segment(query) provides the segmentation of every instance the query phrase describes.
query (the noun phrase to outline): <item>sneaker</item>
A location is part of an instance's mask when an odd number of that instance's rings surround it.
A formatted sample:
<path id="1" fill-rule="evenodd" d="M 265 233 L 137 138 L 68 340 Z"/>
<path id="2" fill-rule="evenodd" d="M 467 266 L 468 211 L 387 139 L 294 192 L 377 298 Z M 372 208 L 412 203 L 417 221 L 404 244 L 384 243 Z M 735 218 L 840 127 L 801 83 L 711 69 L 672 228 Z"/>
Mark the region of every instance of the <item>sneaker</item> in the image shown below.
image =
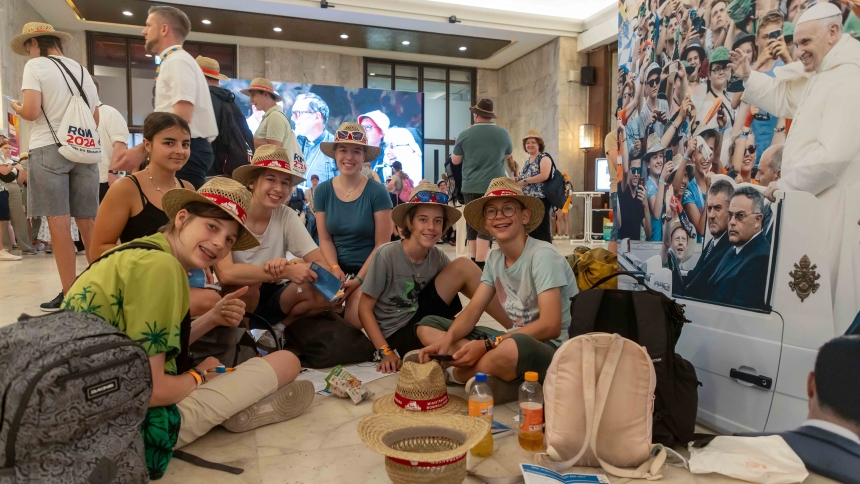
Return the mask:
<path id="1" fill-rule="evenodd" d="M 512 402 L 517 401 L 519 397 L 519 388 L 523 381 L 521 378 L 510 382 L 505 381 L 492 375 L 487 375 L 487 383 L 491 390 L 493 397 L 493 405 L 500 405 Z M 465 391 L 466 395 L 470 394 L 472 386 L 476 378 L 471 377 L 465 386 Z"/>
<path id="2" fill-rule="evenodd" d="M 46 247 L 45 244 L 40 242 L 41 243 L 35 244 L 34 243 L 33 248 L 38 252 L 44 252 Z"/>
<path id="3" fill-rule="evenodd" d="M 53 253 L 52 246 L 52 245 L 48 244 L 50 245 L 46 245 L 44 250 L 45 250 L 46 253 L 49 254 Z"/>
<path id="4" fill-rule="evenodd" d="M 302 380 L 292 382 L 256 403 L 241 411 L 221 424 L 228 430 L 237 433 L 252 430 L 265 425 L 284 421 L 294 418 L 304 412 L 311 404 L 315 396 L 313 384 L 309 381 Z"/>
<path id="5" fill-rule="evenodd" d="M 27 251 L 23 253 L 26 255 L 31 255 L 29 256 L 36 255 L 37 255 L 38 252 L 36 248 L 32 248 Z"/>
<path id="6" fill-rule="evenodd" d="M 40 305 L 41 310 L 45 312 L 56 312 L 62 310 L 62 302 L 64 298 L 64 295 L 61 291 L 54 299 L 48 302 L 44 303 Z"/>
<path id="7" fill-rule="evenodd" d="M 0 261 L 17 261 L 22 259 L 22 257 L 17 255 L 12 254 L 6 250 L 4 249 L 0 249 Z"/>

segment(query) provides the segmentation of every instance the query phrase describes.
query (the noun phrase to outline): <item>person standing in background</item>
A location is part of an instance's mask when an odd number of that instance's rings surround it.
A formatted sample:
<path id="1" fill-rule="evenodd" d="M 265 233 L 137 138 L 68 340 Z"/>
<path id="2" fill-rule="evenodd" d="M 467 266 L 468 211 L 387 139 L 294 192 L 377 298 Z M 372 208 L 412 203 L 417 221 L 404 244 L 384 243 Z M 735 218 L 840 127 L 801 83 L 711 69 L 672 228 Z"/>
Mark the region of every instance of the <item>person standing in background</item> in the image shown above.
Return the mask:
<path id="1" fill-rule="evenodd" d="M 202 186 L 214 162 L 214 154 L 211 143 L 219 134 L 207 82 L 195 59 L 181 47 L 191 29 L 191 22 L 182 10 L 168 6 L 154 6 L 149 9 L 146 25 L 142 32 L 146 42 L 145 47 L 147 51 L 160 57 L 161 62 L 156 71 L 154 112 L 171 112 L 180 116 L 189 124 L 191 131 L 191 155 L 187 162 L 177 173 L 178 178 L 189 182 L 197 189 Z M 140 167 L 146 155 L 142 144 L 126 151 L 121 160 L 121 169 L 132 170 Z"/>
<path id="2" fill-rule="evenodd" d="M 223 174 L 223 167 L 219 166 L 228 156 L 219 149 L 220 143 L 229 133 L 225 132 L 222 137 L 222 109 L 228 109 L 232 115 L 234 123 L 240 131 L 245 142 L 249 148 L 254 149 L 254 137 L 239 106 L 235 102 L 235 94 L 228 90 L 220 87 L 220 81 L 229 79 L 226 75 L 220 74 L 220 64 L 214 59 L 202 56 L 198 56 L 195 60 L 202 71 L 208 87 L 219 135 L 212 143 L 215 162 L 209 172 L 209 176 L 215 176 Z"/>
<path id="3" fill-rule="evenodd" d="M 545 182 L 552 176 L 553 164 L 551 157 L 545 151 L 545 144 L 539 133 L 534 130 L 529 130 L 523 141 L 523 146 L 529 157 L 524 163 L 522 170 L 517 177 L 517 185 L 521 187 L 525 195 L 536 197 L 541 201 L 544 207 L 543 218 L 537 228 L 533 230 L 529 236 L 552 244 L 551 222 L 552 214 L 552 208 L 544 193 Z"/>
<path id="4" fill-rule="evenodd" d="M 493 179 L 505 176 L 504 164 L 512 162 L 512 143 L 508 132 L 493 122 L 496 116 L 492 99 L 482 98 L 477 101 L 476 105 L 469 108 L 473 115 L 474 123 L 458 135 L 451 159 L 454 165 L 463 164 L 462 183 L 461 191 L 466 203 L 481 198 Z M 492 237 L 484 232 L 481 226 L 482 233 L 467 223 L 467 238 L 471 257 L 482 269 L 486 260 Z"/>
<path id="5" fill-rule="evenodd" d="M 29 243 L 29 229 L 23 203 L 21 187 L 19 185 L 19 179 L 23 170 L 20 165 L 14 162 L 11 156 L 11 145 L 7 139 L 0 141 L 0 175 L 15 174 L 15 180 L 8 182 L 0 182 L 0 188 L 8 192 L 9 218 L 18 247 L 24 254 L 35 255 L 38 251 Z M 2 223 L 2 246 L 7 250 L 12 248 L 13 242 L 9 233 L 7 223 Z"/>
<path id="6" fill-rule="evenodd" d="M 24 67 L 22 86 L 23 102 L 15 101 L 10 104 L 12 108 L 22 119 L 33 122 L 30 133 L 28 175 L 30 217 L 46 217 L 53 245 L 53 252 L 63 291 L 51 301 L 40 305 L 44 311 L 56 311 L 60 309 L 63 297 L 76 279 L 76 249 L 72 236 L 71 217 L 75 218 L 84 246 L 90 246 L 94 221 L 98 208 L 99 174 L 97 165 L 71 162 L 59 153 L 54 126 L 59 127 L 73 96 L 65 70 L 57 62 L 68 69 L 81 86 L 95 122 L 99 123 L 98 92 L 90 74 L 77 62 L 63 55 L 63 45 L 71 40 L 71 34 L 56 31 L 47 23 L 33 22 L 25 25 L 21 34 L 11 39 L 12 52 L 31 58 Z"/>
<path id="7" fill-rule="evenodd" d="M 275 90 L 272 82 L 264 78 L 256 78 L 251 81 L 249 88 L 241 91 L 241 93 L 249 96 L 251 104 L 257 109 L 264 112 L 259 126 L 254 134 L 253 145 L 254 150 L 265 144 L 269 144 L 284 147 L 289 153 L 293 147 L 298 145 L 288 119 L 281 106 L 282 98 Z"/>
<path id="8" fill-rule="evenodd" d="M 101 159 L 99 163 L 99 204 L 103 200 L 109 186 L 119 179 L 121 173 L 113 168 L 127 148 L 127 143 L 130 136 L 126 121 L 116 109 L 108 105 L 101 103 L 99 107 L 100 120 L 98 127 L 99 139 L 101 143 Z M 94 75 L 92 79 L 100 95 L 100 86 Z"/>

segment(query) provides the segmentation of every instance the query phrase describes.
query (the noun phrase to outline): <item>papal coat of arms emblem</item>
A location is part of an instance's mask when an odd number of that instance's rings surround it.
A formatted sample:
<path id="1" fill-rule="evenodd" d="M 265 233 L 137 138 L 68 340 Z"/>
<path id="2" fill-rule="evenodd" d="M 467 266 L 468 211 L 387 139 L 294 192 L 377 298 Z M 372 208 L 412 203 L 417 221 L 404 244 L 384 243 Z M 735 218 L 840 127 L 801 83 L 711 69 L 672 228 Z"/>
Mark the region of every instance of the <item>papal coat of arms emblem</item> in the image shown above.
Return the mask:
<path id="1" fill-rule="evenodd" d="M 794 264 L 795 270 L 790 272 L 789 275 L 793 280 L 788 283 L 791 290 L 795 292 L 802 302 L 813 293 L 817 291 L 820 286 L 816 281 L 822 277 L 816 272 L 817 266 L 812 263 L 806 254 L 801 259 L 799 264 Z"/>

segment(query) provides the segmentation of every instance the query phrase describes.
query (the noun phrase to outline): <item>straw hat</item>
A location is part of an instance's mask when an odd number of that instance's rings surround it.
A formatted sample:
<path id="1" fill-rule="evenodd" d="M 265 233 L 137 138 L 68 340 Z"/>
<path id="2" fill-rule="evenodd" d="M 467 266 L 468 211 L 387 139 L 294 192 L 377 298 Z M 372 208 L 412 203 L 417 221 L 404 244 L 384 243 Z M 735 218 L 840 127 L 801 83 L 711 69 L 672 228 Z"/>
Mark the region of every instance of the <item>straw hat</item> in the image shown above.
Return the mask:
<path id="1" fill-rule="evenodd" d="M 422 183 L 412 190 L 408 203 L 402 203 L 394 208 L 391 217 L 397 227 L 402 228 L 406 228 L 406 214 L 412 207 L 422 205 L 428 205 L 441 206 L 447 214 L 447 224 L 443 229 L 443 234 L 460 219 L 462 215 L 459 210 L 446 204 L 431 201 L 423 202 L 417 199 L 420 192 L 429 192 L 432 194 L 443 194 L 447 196 L 447 193 L 440 191 L 437 185 L 429 183 Z"/>
<path id="2" fill-rule="evenodd" d="M 250 92 L 255 90 L 269 93 L 275 96 L 275 101 L 282 101 L 282 97 L 275 91 L 273 83 L 269 80 L 265 78 L 254 78 L 251 82 L 249 88 L 239 91 L 246 96 L 250 96 Z"/>
<path id="3" fill-rule="evenodd" d="M 647 150 L 645 155 L 647 155 L 659 152 L 664 149 L 661 144 L 660 139 L 655 133 L 651 133 L 647 140 Z"/>
<path id="4" fill-rule="evenodd" d="M 242 166 L 234 170 L 232 174 L 233 178 L 244 186 L 247 186 L 250 181 L 256 177 L 256 172 L 260 170 L 270 169 L 289 174 L 292 178 L 292 185 L 296 185 L 305 181 L 306 166 L 301 152 L 293 153 L 291 157 L 287 152 L 285 148 L 269 144 L 258 147 L 253 156 L 251 164 Z"/>
<path id="5" fill-rule="evenodd" d="M 512 178 L 502 177 L 493 179 L 484 196 L 467 204 L 464 209 L 464 215 L 468 224 L 482 234 L 490 235 L 485 226 L 484 207 L 489 200 L 494 197 L 504 197 L 516 199 L 531 213 L 530 221 L 525 226 L 525 232 L 530 233 L 540 225 L 544 215 L 544 209 L 543 204 L 539 198 L 524 195 L 521 189 Z"/>
<path id="6" fill-rule="evenodd" d="M 444 374 L 440 365 L 435 362 L 420 364 L 411 361 L 404 363 L 399 374 L 395 393 L 382 396 L 374 404 L 374 413 L 434 414 L 460 414 L 466 411 L 468 406 L 466 401 L 456 396 L 448 395 Z"/>
<path id="7" fill-rule="evenodd" d="M 228 80 L 228 77 L 220 73 L 220 64 L 214 59 L 202 56 L 197 56 L 196 61 L 200 67 L 205 77 L 221 80 Z"/>
<path id="8" fill-rule="evenodd" d="M 538 131 L 534 130 L 529 130 L 526 135 L 523 139 L 523 142 L 530 138 L 533 138 L 537 140 L 541 143 L 545 143 Z"/>
<path id="9" fill-rule="evenodd" d="M 385 456 L 386 470 L 390 479 L 396 484 L 460 484 L 466 477 L 466 453 L 483 439 L 490 430 L 490 424 L 482 419 L 460 415 L 417 415 L 375 414 L 364 418 L 359 422 L 357 430 L 361 439 L 370 450 Z"/>
<path id="10" fill-rule="evenodd" d="M 380 148 L 367 145 L 367 136 L 364 130 L 360 124 L 351 122 L 343 122 L 335 133 L 335 141 L 331 142 L 324 142 L 320 143 L 320 150 L 328 157 L 335 159 L 336 146 L 338 143 L 351 144 L 362 146 L 365 152 L 365 160 L 373 160 L 377 158 L 381 152 Z"/>
<path id="11" fill-rule="evenodd" d="M 492 100 L 486 98 L 482 98 L 477 101 L 475 106 L 472 106 L 468 109 L 474 114 L 491 119 L 496 117 L 494 110 L 494 105 Z"/>
<path id="12" fill-rule="evenodd" d="M 231 250 L 236 251 L 242 251 L 256 247 L 260 244 L 246 226 L 247 212 L 250 206 L 250 192 L 243 186 L 234 180 L 223 177 L 215 177 L 206 183 L 196 192 L 186 189 L 170 189 L 163 195 L 162 202 L 163 210 L 172 221 L 178 212 L 190 202 L 202 202 L 211 204 L 221 208 L 240 224 L 239 237 Z"/>
<path id="13" fill-rule="evenodd" d="M 47 23 L 41 22 L 29 22 L 24 25 L 21 34 L 13 37 L 10 45 L 13 52 L 23 56 L 29 56 L 28 50 L 24 48 L 24 45 L 29 39 L 41 36 L 53 36 L 59 38 L 63 46 L 72 40 L 72 36 L 68 33 L 54 30 L 53 26 Z"/>

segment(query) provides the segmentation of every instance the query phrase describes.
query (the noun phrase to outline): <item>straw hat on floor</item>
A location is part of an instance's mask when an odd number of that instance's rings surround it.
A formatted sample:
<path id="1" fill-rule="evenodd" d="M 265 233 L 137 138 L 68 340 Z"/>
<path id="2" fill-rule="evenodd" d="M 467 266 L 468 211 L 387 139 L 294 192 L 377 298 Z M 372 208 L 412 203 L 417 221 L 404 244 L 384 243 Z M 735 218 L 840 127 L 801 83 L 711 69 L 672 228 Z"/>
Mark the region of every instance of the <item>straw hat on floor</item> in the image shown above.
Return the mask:
<path id="1" fill-rule="evenodd" d="M 374 413 L 426 414 L 460 414 L 467 411 L 468 405 L 466 401 L 459 397 L 448 394 L 443 371 L 440 365 L 435 362 L 423 364 L 407 361 L 403 365 L 399 374 L 395 393 L 383 396 L 374 403 Z"/>
<path id="2" fill-rule="evenodd" d="M 484 206 L 494 197 L 504 197 L 516 199 L 531 213 L 531 218 L 525 226 L 525 232 L 530 233 L 540 225 L 544 215 L 544 205 L 538 198 L 524 195 L 521 189 L 512 178 L 504 177 L 493 179 L 484 196 L 467 204 L 464 209 L 464 215 L 468 224 L 482 234 L 490 235 L 485 227 Z"/>

